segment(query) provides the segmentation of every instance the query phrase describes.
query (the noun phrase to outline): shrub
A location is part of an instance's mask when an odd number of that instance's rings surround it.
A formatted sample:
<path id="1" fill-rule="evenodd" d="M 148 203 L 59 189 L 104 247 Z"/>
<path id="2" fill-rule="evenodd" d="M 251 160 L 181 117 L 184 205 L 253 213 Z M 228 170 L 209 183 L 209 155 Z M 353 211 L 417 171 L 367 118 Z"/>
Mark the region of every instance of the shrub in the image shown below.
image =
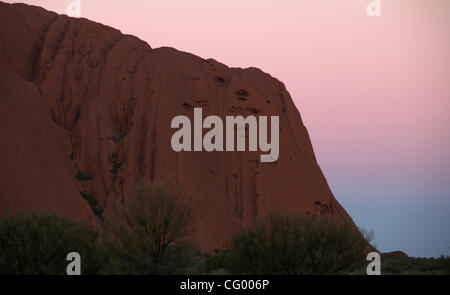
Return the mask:
<path id="1" fill-rule="evenodd" d="M 152 252 L 146 247 L 136 247 L 132 250 L 121 247 L 117 242 L 109 241 L 108 245 L 109 261 L 107 265 L 106 273 L 111 274 L 125 274 L 129 275 L 150 274 L 167 274 L 171 275 L 184 274 L 195 274 L 201 262 L 200 258 L 196 257 L 194 248 L 187 242 L 182 241 L 175 244 L 170 244 L 161 256 L 159 260 L 155 262 L 152 256 L 149 252 Z"/>
<path id="2" fill-rule="evenodd" d="M 107 221 L 106 228 L 109 233 L 109 242 L 113 245 L 112 250 L 118 258 L 114 263 L 112 272 L 135 274 L 157 274 L 161 273 L 168 274 L 183 273 L 188 270 L 188 266 L 194 263 L 195 250 L 188 243 L 182 241 L 189 231 L 192 220 L 191 208 L 188 199 L 174 182 L 160 182 L 152 184 L 139 181 L 133 190 L 125 199 L 122 205 L 118 205 L 111 218 Z"/>
<path id="3" fill-rule="evenodd" d="M 217 254 L 210 256 L 205 257 L 205 258 L 202 265 L 201 264 L 200 272 L 206 274 L 214 274 L 219 272 L 221 274 L 225 274 L 229 264 L 229 256 L 228 252 L 218 252 Z"/>
<path id="4" fill-rule="evenodd" d="M 94 196 L 92 196 L 92 195 L 82 191 L 80 191 L 80 193 L 84 199 L 88 202 L 92 210 L 95 215 L 100 216 L 102 215 L 104 210 L 96 205 L 98 205 L 98 203 Z"/>
<path id="5" fill-rule="evenodd" d="M 440 258 L 440 260 L 443 272 L 450 275 L 450 256 L 443 256 L 443 254 Z"/>
<path id="6" fill-rule="evenodd" d="M 113 164 L 117 162 L 118 156 L 118 154 L 116 153 L 112 153 L 110 157 L 109 158 L 109 162 Z"/>
<path id="7" fill-rule="evenodd" d="M 442 255 L 441 259 L 429 258 L 405 257 L 398 255 L 387 253 L 382 256 L 381 261 L 381 270 L 382 274 L 404 274 L 413 275 L 436 274 L 445 274 L 445 259 Z"/>
<path id="8" fill-rule="evenodd" d="M 91 208 L 93 212 L 96 216 L 101 216 L 103 214 L 104 210 L 105 209 L 101 208 L 94 206 L 95 207 L 91 207 Z"/>
<path id="9" fill-rule="evenodd" d="M 116 143 L 117 143 L 121 141 L 125 135 L 123 134 L 119 134 L 121 135 L 113 135 L 107 139 L 109 140 L 113 140 L 115 144 Z"/>
<path id="10" fill-rule="evenodd" d="M 88 180 L 93 178 L 93 175 L 88 173 L 80 172 L 78 172 L 76 176 L 77 179 L 80 180 Z"/>
<path id="11" fill-rule="evenodd" d="M 113 168 L 109 171 L 112 172 L 110 173 L 117 174 L 118 171 L 122 165 L 122 163 L 114 163 Z"/>
<path id="12" fill-rule="evenodd" d="M 367 243 L 359 232 L 349 224 L 339 225 L 323 217 L 319 218 L 284 213 L 277 215 L 273 215 L 265 222 L 256 222 L 253 228 L 244 231 L 232 238 L 229 257 L 226 268 L 234 274 L 287 274 L 291 275 L 308 274 L 341 274 L 349 271 L 359 264 L 364 255 Z"/>
<path id="13" fill-rule="evenodd" d="M 0 274 L 25 274 L 29 275 L 40 274 L 66 274 L 66 268 L 69 262 L 65 260 L 69 252 L 78 252 L 81 256 L 81 274 L 94 274 L 100 272 L 104 259 L 101 249 L 97 246 L 98 232 L 86 224 L 69 220 L 52 214 L 34 214 L 28 215 L 20 214 L 15 216 L 10 216 L 0 220 Z"/>
<path id="14" fill-rule="evenodd" d="M 89 203 L 91 207 L 95 207 L 98 203 L 97 201 L 92 195 L 82 191 L 80 191 L 80 193 L 85 200 Z"/>

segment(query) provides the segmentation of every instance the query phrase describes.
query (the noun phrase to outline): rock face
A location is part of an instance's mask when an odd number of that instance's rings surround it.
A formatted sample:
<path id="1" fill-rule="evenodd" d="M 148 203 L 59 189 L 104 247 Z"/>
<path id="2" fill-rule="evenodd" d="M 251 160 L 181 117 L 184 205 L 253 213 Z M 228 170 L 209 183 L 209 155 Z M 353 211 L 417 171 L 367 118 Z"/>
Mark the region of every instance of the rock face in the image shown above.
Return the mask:
<path id="1" fill-rule="evenodd" d="M 123 198 L 139 178 L 151 181 L 174 177 L 186 187 L 196 201 L 196 224 L 192 239 L 196 246 L 205 249 L 224 247 L 232 234 L 258 217 L 282 209 L 329 216 L 338 221 L 352 220 L 333 196 L 317 163 L 307 131 L 302 122 L 301 117 L 283 83 L 256 68 L 230 68 L 212 59 L 205 59 L 170 48 L 153 49 L 146 43 L 133 36 L 121 34 L 118 30 L 84 19 L 78 19 L 56 14 L 34 6 L 0 3 L 0 160 L 0 211 L 35 210 L 50 210 L 62 215 L 100 225 L 102 218 L 94 214 L 89 204 L 80 193 L 89 194 L 98 201 L 96 208 L 107 212 L 113 203 Z M 260 163 L 260 152 L 174 152 L 171 147 L 171 137 L 175 130 L 170 128 L 172 118 L 178 115 L 186 115 L 192 119 L 194 107 L 202 107 L 204 116 L 215 114 L 223 118 L 228 115 L 279 116 L 280 132 L 280 151 L 278 161 L 271 163 Z"/>
<path id="2" fill-rule="evenodd" d="M 395 251 L 383 253 L 383 255 L 388 255 L 401 256 L 407 258 L 409 257 L 405 252 L 398 250 L 399 251 Z"/>

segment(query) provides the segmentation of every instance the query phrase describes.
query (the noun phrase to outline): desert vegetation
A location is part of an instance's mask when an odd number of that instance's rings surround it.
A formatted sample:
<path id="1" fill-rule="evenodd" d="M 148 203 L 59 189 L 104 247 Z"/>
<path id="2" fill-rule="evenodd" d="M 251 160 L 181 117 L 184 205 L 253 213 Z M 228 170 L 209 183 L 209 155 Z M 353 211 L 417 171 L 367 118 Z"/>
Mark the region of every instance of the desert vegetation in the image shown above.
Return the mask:
<path id="1" fill-rule="evenodd" d="M 46 274 L 66 274 L 66 267 L 68 263 L 66 259 L 68 253 L 74 251 L 78 252 L 81 256 L 81 260 L 84 274 L 97 274 L 101 271 L 106 261 L 101 248 L 98 243 L 99 239 L 99 232 L 93 229 L 90 225 L 70 220 L 51 214 L 27 214 L 21 213 L 14 216 L 9 216 L 0 220 L 0 274 L 29 274 L 33 275 Z"/>
<path id="2" fill-rule="evenodd" d="M 254 226 L 239 233 L 232 239 L 230 251 L 218 254 L 206 259 L 203 267 L 206 272 L 220 269 L 232 274 L 269 274 L 292 275 L 315 274 L 341 274 L 351 271 L 359 265 L 366 249 L 367 243 L 361 234 L 348 224 L 338 224 L 324 218 L 285 213 L 271 215 L 269 219 L 256 222 Z"/>
<path id="3" fill-rule="evenodd" d="M 260 220 L 238 233 L 230 240 L 229 249 L 218 249 L 205 253 L 195 249 L 188 239 L 193 223 L 193 205 L 183 189 L 173 181 L 149 183 L 140 180 L 125 199 L 118 202 L 105 218 L 102 228 L 96 229 L 90 225 L 49 214 L 39 213 L 10 215 L 0 220 L 0 274 L 66 274 L 67 263 L 66 257 L 69 252 L 78 252 L 81 256 L 82 274 L 275 274 L 288 275 L 311 274 L 365 274 L 367 244 L 373 237 L 373 233 L 364 231 L 360 232 L 348 223 L 338 224 L 326 218 L 282 212 Z M 395 255 L 382 255 L 382 274 L 450 274 L 450 257 L 432 258 L 414 258 Z"/>
<path id="4" fill-rule="evenodd" d="M 139 181 L 133 190 L 122 204 L 118 204 L 106 226 L 105 233 L 105 242 L 112 258 L 109 271 L 113 273 L 142 274 L 180 274 L 189 272 L 195 260 L 195 250 L 186 239 L 192 224 L 192 211 L 188 196 L 185 196 L 179 186 L 173 181 L 151 184 Z"/>
<path id="5" fill-rule="evenodd" d="M 78 172 L 76 175 L 76 179 L 79 180 L 89 180 L 93 178 L 93 175 L 88 173 L 82 172 Z"/>
<path id="6" fill-rule="evenodd" d="M 432 258 L 405 257 L 398 255 L 386 254 L 381 257 L 382 265 L 382 274 L 387 275 L 395 275 L 399 274 L 406 275 L 429 275 L 450 274 L 449 263 L 450 265 L 450 257 L 441 256 L 440 258 Z"/>

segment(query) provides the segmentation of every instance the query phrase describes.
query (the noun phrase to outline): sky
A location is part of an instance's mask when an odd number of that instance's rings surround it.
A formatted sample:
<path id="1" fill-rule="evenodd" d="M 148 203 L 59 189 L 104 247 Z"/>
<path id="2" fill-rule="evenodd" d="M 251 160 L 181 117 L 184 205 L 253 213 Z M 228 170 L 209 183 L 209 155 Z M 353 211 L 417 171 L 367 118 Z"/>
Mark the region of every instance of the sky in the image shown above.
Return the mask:
<path id="1" fill-rule="evenodd" d="M 238 67 L 257 67 L 284 82 L 302 116 L 303 121 L 309 132 L 318 161 L 336 198 L 350 214 L 358 226 L 375 232 L 375 243 L 380 251 L 402 250 L 412 257 L 429 257 L 450 254 L 450 111 L 450 0 L 380 0 L 380 16 L 368 16 L 366 9 L 373 0 L 229 0 L 225 1 L 207 0 L 131 0 L 123 1 L 101 0 L 80 0 L 81 16 L 116 28 L 127 34 L 132 34 L 149 43 L 152 48 L 168 46 L 206 58 L 213 58 L 229 66 Z M 9 1 L 22 2 L 40 6 L 56 12 L 66 14 L 67 5 L 73 0 Z"/>

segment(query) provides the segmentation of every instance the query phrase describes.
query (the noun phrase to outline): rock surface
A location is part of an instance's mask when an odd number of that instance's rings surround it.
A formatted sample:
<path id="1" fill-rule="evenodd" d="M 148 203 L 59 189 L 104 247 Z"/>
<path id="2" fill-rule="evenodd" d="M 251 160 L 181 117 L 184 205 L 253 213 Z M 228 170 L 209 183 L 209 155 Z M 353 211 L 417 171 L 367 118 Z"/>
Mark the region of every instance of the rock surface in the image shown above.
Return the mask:
<path id="1" fill-rule="evenodd" d="M 404 252 L 399 250 L 398 251 L 386 252 L 382 254 L 384 255 L 388 255 L 401 256 L 406 258 L 410 257 Z"/>
<path id="2" fill-rule="evenodd" d="M 283 209 L 329 216 L 338 221 L 352 220 L 333 196 L 315 158 L 307 131 L 302 122 L 301 117 L 283 83 L 256 68 L 230 68 L 212 59 L 205 59 L 170 48 L 152 49 L 148 44 L 133 36 L 123 35 L 120 31 L 85 19 L 78 19 L 56 14 L 34 6 L 0 3 L 0 163 L 0 211 L 35 210 L 54 211 L 59 214 L 100 225 L 102 219 L 95 215 L 80 191 L 93 196 L 98 201 L 97 208 L 108 211 L 114 202 L 123 198 L 139 178 L 151 181 L 174 177 L 188 189 L 196 201 L 196 224 L 192 239 L 196 246 L 205 249 L 225 247 L 230 236 L 242 227 L 251 223 L 256 217 L 265 216 L 270 212 Z M 276 163 L 260 163 L 258 152 L 175 152 L 170 148 L 171 136 L 175 130 L 170 128 L 171 119 L 177 115 L 185 115 L 193 119 L 193 107 L 203 107 L 203 116 L 214 114 L 223 118 L 227 115 L 280 116 L 280 156 Z"/>

